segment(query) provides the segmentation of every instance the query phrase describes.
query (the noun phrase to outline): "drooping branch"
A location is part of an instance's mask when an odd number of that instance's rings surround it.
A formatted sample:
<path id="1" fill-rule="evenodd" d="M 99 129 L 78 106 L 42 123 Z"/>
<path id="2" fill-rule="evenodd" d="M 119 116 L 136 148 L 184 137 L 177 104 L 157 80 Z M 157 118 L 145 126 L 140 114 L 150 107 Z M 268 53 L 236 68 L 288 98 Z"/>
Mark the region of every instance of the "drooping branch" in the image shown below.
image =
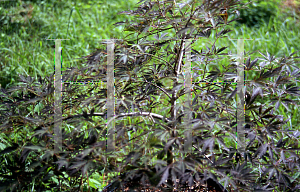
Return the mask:
<path id="1" fill-rule="evenodd" d="M 150 116 L 158 119 L 165 120 L 167 122 L 171 121 L 170 120 L 166 118 L 165 118 L 161 115 L 155 113 L 143 112 L 131 112 L 127 113 L 121 113 L 113 117 L 113 118 L 110 120 L 115 119 L 126 116 Z M 104 116 L 107 114 L 105 113 L 95 113 L 91 114 L 86 114 L 86 116 Z M 81 117 L 83 116 L 84 118 L 84 115 L 76 115 L 72 116 L 69 116 L 63 119 L 64 120 L 71 119 L 69 118 Z M 110 122 L 109 120 L 108 125 Z"/>
<path id="2" fill-rule="evenodd" d="M 163 120 L 166 122 L 170 122 L 171 121 L 167 118 L 165 118 L 161 115 L 155 113 L 143 112 L 132 112 L 128 113 L 121 113 L 117 115 L 116 115 L 107 122 L 107 124 L 111 123 L 112 120 L 122 117 L 129 116 L 149 116 L 153 121 L 153 117 L 154 118 L 158 119 Z M 102 117 L 106 116 L 106 113 L 93 113 L 87 114 L 89 113 L 83 113 L 85 114 L 71 115 L 67 117 L 63 118 L 62 117 L 62 121 L 67 121 L 65 120 L 81 117 L 85 117 L 85 118 L 93 116 L 102 116 Z M 36 129 L 36 130 L 40 129 L 45 126 L 44 122 L 43 124 L 38 126 Z M 50 122 L 52 123 L 48 123 L 47 126 L 50 126 L 54 124 L 56 122 Z M 58 119 L 55 121 L 59 121 L 59 119 Z"/>
<path id="3" fill-rule="evenodd" d="M 156 87 L 162 91 L 171 99 L 172 99 L 170 95 L 162 88 L 152 83 L 147 81 L 145 77 L 144 78 L 146 82 L 151 84 Z"/>
<path id="4" fill-rule="evenodd" d="M 112 120 L 122 117 L 127 116 L 149 116 L 153 118 L 153 117 L 159 119 L 163 120 L 167 122 L 171 121 L 170 120 L 166 118 L 165 118 L 161 115 L 153 113 L 145 112 L 131 112 L 129 113 L 120 113 L 120 114 L 115 116 L 108 121 L 107 124 L 111 123 Z M 99 116 L 98 114 L 97 116 Z"/>

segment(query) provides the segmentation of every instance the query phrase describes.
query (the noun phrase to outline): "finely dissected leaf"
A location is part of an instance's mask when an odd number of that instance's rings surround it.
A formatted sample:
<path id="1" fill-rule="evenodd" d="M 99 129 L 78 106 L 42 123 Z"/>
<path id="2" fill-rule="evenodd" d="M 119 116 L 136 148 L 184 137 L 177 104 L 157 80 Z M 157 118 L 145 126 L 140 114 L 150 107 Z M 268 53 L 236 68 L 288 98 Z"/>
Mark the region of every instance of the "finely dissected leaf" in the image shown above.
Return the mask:
<path id="1" fill-rule="evenodd" d="M 277 110 L 280 105 L 280 100 L 276 102 L 275 107 L 275 112 Z"/>
<path id="2" fill-rule="evenodd" d="M 40 150 L 44 148 L 40 146 L 31 145 L 33 146 L 25 146 L 24 149 L 36 150 Z"/>
<path id="3" fill-rule="evenodd" d="M 258 154 L 259 159 L 260 158 L 265 155 L 268 145 L 269 144 L 264 144 L 260 146 L 256 152 L 254 156 L 256 156 Z"/>
<path id="4" fill-rule="evenodd" d="M 258 59 L 259 58 L 257 58 L 253 60 L 250 65 L 249 68 L 250 69 L 257 63 Z"/>
<path id="5" fill-rule="evenodd" d="M 265 59 L 266 60 L 268 61 L 269 60 L 267 56 L 259 51 L 259 52 Z"/>
<path id="6" fill-rule="evenodd" d="M 248 69 L 250 69 L 250 57 L 249 57 L 246 62 L 245 65 L 247 68 Z"/>
<path id="7" fill-rule="evenodd" d="M 294 136 L 294 137 L 298 138 L 296 137 L 300 136 L 300 131 L 296 130 L 296 132 L 295 130 L 293 134 Z"/>
<path id="8" fill-rule="evenodd" d="M 203 37 L 209 38 L 211 34 L 211 29 L 209 28 L 207 29 L 206 29 L 199 33 L 198 36 Z"/>
<path id="9" fill-rule="evenodd" d="M 222 29 L 222 31 L 218 33 L 216 37 L 218 37 L 224 35 L 229 32 L 233 30 L 224 29 L 223 31 Z"/>
<path id="10" fill-rule="evenodd" d="M 283 147 L 285 145 L 286 141 L 285 140 L 284 142 L 282 137 L 277 143 L 276 147 L 279 148 Z"/>
<path id="11" fill-rule="evenodd" d="M 172 139 L 168 141 L 164 148 L 166 150 L 170 149 L 169 148 L 174 142 L 176 138 L 172 138 Z"/>
<path id="12" fill-rule="evenodd" d="M 191 27 L 187 27 L 185 28 L 184 28 L 178 31 L 177 34 L 178 36 L 182 34 L 187 32 L 190 28 Z"/>
<path id="13" fill-rule="evenodd" d="M 260 87 L 256 87 L 253 91 L 249 104 L 250 106 L 254 101 L 255 99 L 259 94 L 262 95 L 262 89 Z"/>
<path id="14" fill-rule="evenodd" d="M 216 52 L 217 54 L 223 51 L 227 48 L 229 47 L 222 47 L 218 49 L 217 50 Z"/>
<path id="15" fill-rule="evenodd" d="M 88 162 L 83 166 L 82 171 L 81 171 L 83 175 L 85 175 L 89 172 L 88 171 L 94 168 L 94 162 L 88 161 L 90 162 Z"/>
<path id="16" fill-rule="evenodd" d="M 281 159 L 284 164 L 286 163 L 285 160 L 285 155 L 283 150 L 281 150 L 280 155 Z"/>
<path id="17" fill-rule="evenodd" d="M 74 165 L 70 166 L 70 169 L 76 169 L 81 167 L 87 163 L 84 161 L 80 161 L 82 162 L 76 162 L 72 164 Z"/>
<path id="18" fill-rule="evenodd" d="M 268 145 L 269 156 L 272 161 L 274 160 L 273 156 L 273 152 L 271 147 L 269 146 Z"/>
<path id="19" fill-rule="evenodd" d="M 277 116 L 271 114 L 267 114 L 267 115 L 262 116 L 262 118 L 272 118 Z"/>
<path id="20" fill-rule="evenodd" d="M 235 95 L 237 91 L 237 89 L 235 89 L 231 94 L 227 94 L 229 95 L 225 98 L 227 99 L 232 98 L 234 94 Z"/>
<path id="21" fill-rule="evenodd" d="M 270 107 L 264 111 L 263 114 L 265 114 L 269 112 L 270 110 L 274 108 L 275 107 Z"/>
<path id="22" fill-rule="evenodd" d="M 300 94 L 298 93 L 300 90 L 300 88 L 295 86 L 296 87 L 287 88 L 286 92 L 287 92 L 291 94 L 293 94 L 299 96 Z"/>
<path id="23" fill-rule="evenodd" d="M 229 152 L 229 150 L 225 144 L 223 140 L 223 138 L 217 138 L 219 137 L 216 138 L 218 142 L 222 145 L 225 150 Z"/>
<path id="24" fill-rule="evenodd" d="M 178 91 L 183 85 L 184 84 L 180 84 L 178 85 L 173 88 L 173 90 Z"/>
<path id="25" fill-rule="evenodd" d="M 64 165 L 67 169 L 69 165 L 69 162 L 67 160 L 61 159 L 56 162 L 54 163 L 57 163 L 59 165 L 58 167 L 59 171 Z"/>
<path id="26" fill-rule="evenodd" d="M 203 141 L 204 144 L 202 150 L 202 152 L 203 154 L 208 147 L 212 152 L 213 148 L 215 139 L 214 138 L 210 138 L 208 139 Z"/>
<path id="27" fill-rule="evenodd" d="M 29 83 L 29 82 L 24 76 L 20 75 L 19 76 L 21 80 L 21 82 Z"/>
<path id="28" fill-rule="evenodd" d="M 296 51 L 292 53 L 291 53 L 288 58 L 290 58 L 295 54 L 300 51 Z"/>
<path id="29" fill-rule="evenodd" d="M 170 165 L 168 166 L 164 169 L 164 172 L 161 178 L 159 184 L 158 182 L 157 188 L 159 186 L 166 181 L 169 176 L 169 173 Z"/>
<path id="30" fill-rule="evenodd" d="M 86 156 L 90 154 L 93 150 L 93 148 L 90 148 L 83 150 L 81 154 L 82 154 L 81 157 L 82 159 Z"/>

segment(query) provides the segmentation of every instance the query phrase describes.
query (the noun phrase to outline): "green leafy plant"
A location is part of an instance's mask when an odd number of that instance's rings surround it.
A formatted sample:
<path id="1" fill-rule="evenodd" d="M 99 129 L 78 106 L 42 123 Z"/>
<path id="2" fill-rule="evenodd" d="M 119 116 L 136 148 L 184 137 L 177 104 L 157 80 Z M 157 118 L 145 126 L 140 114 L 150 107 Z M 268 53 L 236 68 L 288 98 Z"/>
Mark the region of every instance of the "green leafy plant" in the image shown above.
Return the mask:
<path id="1" fill-rule="evenodd" d="M 277 8 L 276 10 L 275 4 L 274 6 L 272 2 L 256 1 L 253 3 L 249 4 L 247 8 L 243 9 L 240 10 L 240 18 L 237 22 L 240 24 L 245 24 L 250 27 L 258 27 L 262 25 L 264 23 L 268 23 L 271 17 L 274 17 L 276 14 Z"/>

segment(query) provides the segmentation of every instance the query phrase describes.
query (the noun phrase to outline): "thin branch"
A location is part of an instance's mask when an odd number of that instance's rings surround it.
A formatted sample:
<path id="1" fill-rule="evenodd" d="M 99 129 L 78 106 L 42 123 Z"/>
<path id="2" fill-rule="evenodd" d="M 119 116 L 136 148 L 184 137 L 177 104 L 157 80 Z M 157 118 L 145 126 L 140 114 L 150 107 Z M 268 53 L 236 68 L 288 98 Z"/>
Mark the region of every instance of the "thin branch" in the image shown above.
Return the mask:
<path id="1" fill-rule="evenodd" d="M 213 163 L 204 153 L 203 155 L 213 164 Z M 193 147 L 195 147 L 198 151 L 202 153 L 194 144 Z"/>
<path id="2" fill-rule="evenodd" d="M 151 119 L 155 118 L 166 121 L 166 122 L 170 122 L 171 121 L 167 118 L 165 118 L 161 115 L 155 113 L 143 112 L 132 112 L 128 113 L 121 113 L 115 116 L 111 119 L 109 120 L 107 124 L 108 124 L 113 120 L 121 117 L 128 116 L 150 116 Z M 106 116 L 106 113 L 95 113 L 91 114 L 85 114 L 85 116 L 83 114 L 73 115 L 60 119 L 63 121 L 65 121 L 69 119 L 81 117 L 85 117 L 98 116 L 102 116 L 102 117 Z M 38 126 L 37 129 L 39 129 L 46 126 L 50 126 L 54 124 L 55 122 L 60 121 L 59 119 L 54 122 L 48 123 L 45 125 L 44 123 Z"/>
<path id="3" fill-rule="evenodd" d="M 179 53 L 177 56 L 176 61 L 179 61 L 178 62 L 178 63 L 176 62 L 175 65 L 176 67 L 176 63 L 178 64 L 177 66 L 177 71 L 175 71 L 176 76 L 178 76 L 179 72 L 180 72 L 180 68 L 182 60 L 184 45 L 184 41 L 186 41 L 182 39 L 181 42 Z"/>
<path id="4" fill-rule="evenodd" d="M 148 32 L 150 33 L 138 39 L 143 39 L 152 35 L 156 33 L 156 34 L 166 30 L 172 29 L 174 27 L 168 27 L 170 28 L 158 29 L 154 29 L 151 31 Z M 125 37 L 126 38 L 128 35 Z"/>
<path id="5" fill-rule="evenodd" d="M 160 60 L 165 62 L 170 68 L 173 68 L 171 64 L 167 61 L 162 58 L 159 57 L 155 55 L 148 53 L 143 53 L 141 54 L 137 54 L 137 56 L 139 56 L 148 55 L 154 57 L 154 59 Z"/>
<path id="6" fill-rule="evenodd" d="M 149 83 L 153 85 L 165 93 L 169 98 L 170 100 L 171 98 L 171 96 L 162 88 L 156 85 L 151 82 L 148 82 L 144 76 L 143 76 L 146 82 Z"/>
<path id="7" fill-rule="evenodd" d="M 161 115 L 153 113 L 145 112 L 131 112 L 127 113 L 120 113 L 120 114 L 115 116 L 108 121 L 107 124 L 111 123 L 111 121 L 117 118 L 123 117 L 126 116 L 151 116 L 153 119 L 153 117 L 158 119 L 165 120 L 167 122 L 171 121 L 170 120 L 166 118 L 165 118 Z M 101 115 L 96 115 L 96 113 L 95 113 L 93 115 L 99 116 Z"/>
<path id="8" fill-rule="evenodd" d="M 177 76 L 180 72 L 181 64 L 183 57 L 183 51 L 185 43 L 183 41 L 182 46 L 182 47 L 180 51 L 179 59 L 177 69 L 177 74 L 176 72 Z"/>

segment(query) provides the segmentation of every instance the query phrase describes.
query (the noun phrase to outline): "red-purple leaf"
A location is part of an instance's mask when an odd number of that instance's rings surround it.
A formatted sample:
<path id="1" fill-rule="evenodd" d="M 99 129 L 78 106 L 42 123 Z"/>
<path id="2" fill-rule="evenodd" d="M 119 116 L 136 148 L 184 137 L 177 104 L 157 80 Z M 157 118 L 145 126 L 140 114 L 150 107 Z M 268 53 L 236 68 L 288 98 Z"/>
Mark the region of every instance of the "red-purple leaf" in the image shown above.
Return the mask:
<path id="1" fill-rule="evenodd" d="M 250 69 L 254 66 L 255 62 L 256 64 L 258 60 L 258 58 L 257 58 L 253 60 L 250 65 L 249 68 Z"/>
<path id="2" fill-rule="evenodd" d="M 158 187 L 168 179 L 169 173 L 169 169 L 171 165 L 168 165 L 165 170 L 162 176 L 160 181 L 157 186 Z"/>
<path id="3" fill-rule="evenodd" d="M 227 47 L 224 47 L 220 48 L 217 50 L 217 54 L 225 50 Z"/>

